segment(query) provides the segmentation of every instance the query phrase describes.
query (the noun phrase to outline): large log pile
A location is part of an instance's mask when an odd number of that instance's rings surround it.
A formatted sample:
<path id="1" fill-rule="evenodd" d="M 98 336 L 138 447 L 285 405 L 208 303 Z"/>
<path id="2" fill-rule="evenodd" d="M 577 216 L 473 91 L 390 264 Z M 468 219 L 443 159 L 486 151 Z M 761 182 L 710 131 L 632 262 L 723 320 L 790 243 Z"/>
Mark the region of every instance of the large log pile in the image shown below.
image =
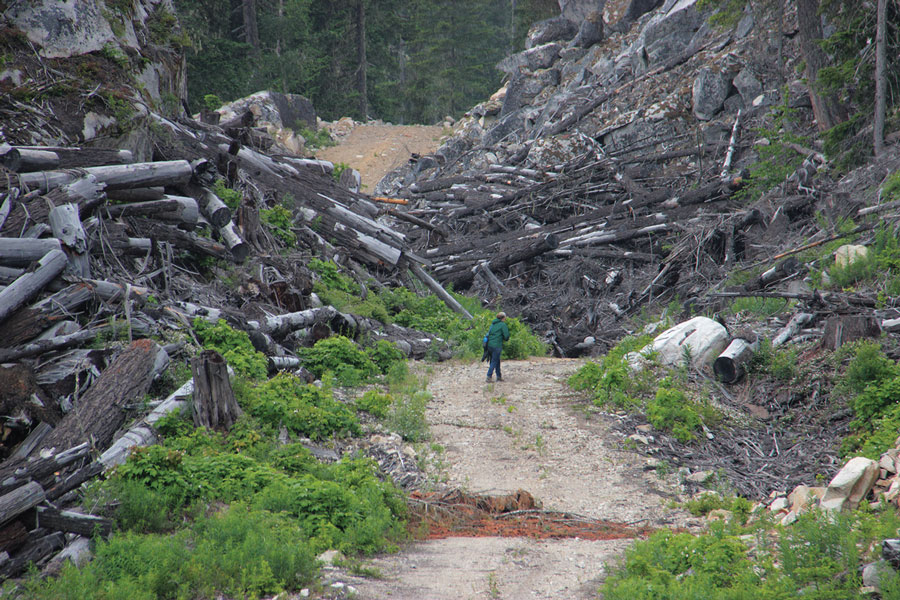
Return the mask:
<path id="1" fill-rule="evenodd" d="M 422 267 L 429 262 L 412 252 L 405 235 L 379 221 L 377 207 L 367 197 L 344 190 L 331 178 L 331 165 L 318 161 L 267 155 L 238 141 L 247 137 L 243 128 L 225 130 L 186 119 L 176 121 L 155 117 L 167 133 L 158 143 L 158 160 L 135 163 L 126 151 L 84 148 L 0 146 L 0 376 L 0 414 L 5 418 L 0 448 L 0 577 L 15 576 L 30 563 L 42 564 L 64 546 L 83 548 L 83 538 L 111 532 L 109 520 L 68 510 L 78 486 L 124 460 L 132 447 L 156 442 L 153 424 L 194 392 L 193 379 L 145 416 L 142 412 L 150 386 L 171 360 L 188 361 L 180 343 L 163 348 L 149 338 L 167 330 L 184 329 L 193 319 L 224 320 L 249 332 L 273 370 L 295 370 L 305 378 L 296 350 L 336 333 L 362 341 L 391 340 L 411 358 L 446 355 L 445 343 L 429 335 L 318 305 L 312 291 L 313 273 L 305 266 L 311 256 L 330 256 L 379 286 L 409 270 L 429 286 L 438 286 Z M 240 412 L 231 392 L 223 360 L 195 363 L 197 383 L 196 420 L 205 427 L 228 428 Z M 289 207 L 296 217 L 291 229 L 300 242 L 287 250 L 260 218 L 261 211 L 279 204 Z M 211 256 L 247 284 L 234 290 L 220 283 L 206 262 Z M 212 190 L 219 180 L 241 193 L 240 205 L 229 207 Z M 449 304 L 465 312 L 441 287 Z"/>

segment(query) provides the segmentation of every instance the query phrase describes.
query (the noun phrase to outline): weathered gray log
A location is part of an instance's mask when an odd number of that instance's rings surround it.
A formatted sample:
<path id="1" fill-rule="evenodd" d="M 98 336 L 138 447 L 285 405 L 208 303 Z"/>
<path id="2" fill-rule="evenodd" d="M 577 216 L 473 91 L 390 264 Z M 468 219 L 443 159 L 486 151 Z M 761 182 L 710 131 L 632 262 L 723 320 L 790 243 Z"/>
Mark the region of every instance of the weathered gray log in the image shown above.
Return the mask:
<path id="1" fill-rule="evenodd" d="M 191 366 L 195 388 L 194 393 L 193 412 L 195 426 L 228 432 L 242 412 L 236 401 L 228 376 L 227 363 L 219 353 L 213 350 L 205 350 L 191 360 Z"/>
<path id="2" fill-rule="evenodd" d="M 24 512 L 33 508 L 45 500 L 45 493 L 43 488 L 36 482 L 32 481 L 21 486 L 0 496 L 0 524 L 4 524 Z"/>
<path id="3" fill-rule="evenodd" d="M 231 220 L 232 216 L 231 209 L 212 191 L 205 188 L 200 188 L 195 190 L 191 189 L 191 194 L 197 201 L 203 215 L 215 229 L 221 228 L 227 225 Z"/>
<path id="4" fill-rule="evenodd" d="M 0 158 L 0 164 L 11 171 L 19 173 L 50 170 L 59 168 L 60 164 L 60 160 L 59 155 L 52 151 L 16 148 L 12 148 Z"/>
<path id="5" fill-rule="evenodd" d="M 140 232 L 154 240 L 167 242 L 178 248 L 220 259 L 228 260 L 232 255 L 224 245 L 211 239 L 200 236 L 193 233 L 180 230 L 173 226 L 169 226 L 146 219 L 142 219 L 137 225 Z"/>
<path id="6" fill-rule="evenodd" d="M 105 448 L 109 445 L 115 432 L 124 423 L 126 406 L 142 400 L 154 378 L 168 363 L 168 357 L 159 345 L 149 339 L 141 339 L 134 342 L 118 356 L 79 400 L 74 410 L 66 415 L 56 428 L 43 442 L 43 447 L 68 447 L 90 439 L 97 447 Z"/>
<path id="7" fill-rule="evenodd" d="M 515 244 L 505 248 L 501 247 L 497 254 L 486 263 L 492 271 L 505 269 L 514 264 L 527 260 L 556 249 L 559 245 L 559 238 L 554 234 L 541 234 L 531 239 L 517 240 Z M 457 290 L 469 287 L 474 278 L 476 264 L 469 266 L 464 266 L 446 271 L 439 276 L 443 282 L 453 283 Z"/>
<path id="8" fill-rule="evenodd" d="M 20 573 L 31 563 L 35 563 L 45 558 L 65 545 L 65 535 L 60 532 L 56 532 L 37 538 L 29 540 L 19 551 L 15 557 L 0 565 L 0 577 L 11 577 Z"/>
<path id="9" fill-rule="evenodd" d="M 60 336 L 47 340 L 36 341 L 16 348 L 5 349 L 0 347 L 0 363 L 13 361 L 33 356 L 47 352 L 67 348 L 82 343 L 95 337 L 100 333 L 108 329 L 108 326 L 100 326 L 79 331 L 75 333 Z"/>
<path id="10" fill-rule="evenodd" d="M 196 226 L 199 220 L 200 213 L 197 201 L 191 197 L 166 195 L 163 199 L 159 200 L 125 204 L 108 205 L 104 210 L 110 217 L 144 217 L 151 216 L 156 220 L 171 222 L 187 225 L 192 227 Z"/>
<path id="11" fill-rule="evenodd" d="M 786 342 L 808 323 L 812 321 L 815 315 L 808 313 L 796 313 L 790 320 L 785 327 L 781 329 L 772 342 L 773 347 L 778 347 Z"/>
<path id="12" fill-rule="evenodd" d="M 486 261 L 482 261 L 476 268 L 485 278 L 495 295 L 500 296 L 504 293 L 505 287 L 492 271 Z"/>
<path id="13" fill-rule="evenodd" d="M 20 519 L 12 521 L 1 527 L 0 528 L 0 553 L 11 553 L 26 543 L 28 539 L 28 529 L 22 522 L 28 520 L 27 516 Z M 3 560 L 0 560 L 0 564 L 2 564 Z"/>
<path id="14" fill-rule="evenodd" d="M 192 175 L 192 169 L 190 163 L 184 160 L 152 162 L 92 167 L 84 168 L 85 172 L 96 177 L 97 181 L 106 185 L 107 189 L 140 188 L 158 186 L 177 186 L 186 183 Z M 18 177 L 20 184 L 30 189 L 36 189 L 46 193 L 55 188 L 69 184 L 83 176 L 77 172 L 57 171 L 46 171 L 44 172 L 22 174 Z M 0 189 L 7 189 L 8 183 L 0 180 Z"/>
<path id="15" fill-rule="evenodd" d="M 21 237 L 30 226 L 47 223 L 49 219 L 49 214 L 52 207 L 70 203 L 78 204 L 80 214 L 85 214 L 105 200 L 104 185 L 91 176 L 85 176 L 77 179 L 71 183 L 54 189 L 41 196 L 34 192 L 23 196 L 13 203 L 8 218 L 0 229 L 0 234 L 10 237 Z"/>
<path id="16" fill-rule="evenodd" d="M 41 260 L 44 256 L 53 251 L 62 251 L 62 246 L 58 239 L 25 239 L 1 237 L 0 242 L 0 264 L 9 267 L 17 267 L 30 266 L 33 262 Z"/>
<path id="17" fill-rule="evenodd" d="M 268 359 L 269 371 L 278 371 L 297 368 L 301 364 L 299 358 L 292 356 L 270 356 Z"/>
<path id="18" fill-rule="evenodd" d="M 99 458 L 99 462 L 103 467 L 107 468 L 124 463 L 134 447 L 142 447 L 157 443 L 158 439 L 153 426 L 164 416 L 175 410 L 179 410 L 187 406 L 187 400 L 194 392 L 194 381 L 190 379 L 169 396 L 155 408 L 140 422 L 132 427 L 109 447 Z"/>
<path id="19" fill-rule="evenodd" d="M 23 459 L 29 455 L 33 450 L 53 428 L 50 424 L 41 421 L 15 449 L 9 457 L 12 460 Z"/>
<path id="20" fill-rule="evenodd" d="M 229 220 L 226 225 L 218 230 L 222 240 L 231 253 L 235 261 L 239 263 L 244 262 L 249 255 L 250 251 L 250 247 L 244 241 L 237 232 L 234 223 Z"/>
<path id="21" fill-rule="evenodd" d="M 193 303 L 181 301 L 175 301 L 172 306 L 167 306 L 164 310 L 180 315 L 186 315 L 191 321 L 195 318 L 200 318 L 211 323 L 216 323 L 219 319 L 224 317 L 224 313 L 220 309 L 202 306 Z"/>
<path id="22" fill-rule="evenodd" d="M 37 526 L 53 531 L 59 531 L 78 534 L 89 538 L 98 535 L 105 538 L 111 533 L 113 524 L 110 519 L 90 514 L 84 514 L 73 511 L 55 509 L 55 508 L 39 506 L 36 510 Z"/>
<path id="23" fill-rule="evenodd" d="M 453 310 L 459 314 L 470 320 L 473 318 L 471 314 L 433 278 L 420 266 L 414 263 L 410 263 L 410 269 L 416 277 L 430 289 Z"/>
<path id="24" fill-rule="evenodd" d="M 85 482 L 95 477 L 104 471 L 104 465 L 98 461 L 94 461 L 77 470 L 63 479 L 49 486 L 46 490 L 46 496 L 48 501 L 52 502 L 78 487 Z"/>
<path id="25" fill-rule="evenodd" d="M 744 286 L 746 290 L 750 291 L 764 288 L 774 283 L 782 280 L 798 272 L 802 266 L 800 262 L 794 257 L 788 257 L 763 273 L 755 280 L 749 283 Z"/>
<path id="26" fill-rule="evenodd" d="M 49 282 L 63 271 L 68 263 L 65 253 L 61 250 L 52 250 L 41 259 L 33 270 L 29 270 L 0 292 L 0 324 L 4 321 L 10 314 L 41 291 Z"/>
<path id="27" fill-rule="evenodd" d="M 337 310 L 331 306 L 322 307 L 273 316 L 269 316 L 263 321 L 247 321 L 248 326 L 253 329 L 259 329 L 275 337 L 282 337 L 292 330 L 310 326 L 316 323 L 328 322 L 337 315 Z"/>
<path id="28" fill-rule="evenodd" d="M 334 164 L 330 161 L 318 159 L 299 158 L 286 156 L 281 156 L 277 158 L 281 162 L 286 162 L 294 166 L 314 171 L 321 174 L 330 175 L 334 172 Z"/>
<path id="29" fill-rule="evenodd" d="M 92 558 L 91 544 L 91 540 L 85 537 L 77 536 L 76 538 L 68 542 L 65 547 L 50 560 L 41 571 L 41 576 L 46 577 L 54 577 L 59 576 L 65 564 L 69 562 L 76 567 L 80 568 L 87 564 Z"/>
<path id="30" fill-rule="evenodd" d="M 66 250 L 69 259 L 68 272 L 81 277 L 90 277 L 90 262 L 88 252 L 88 241 L 80 219 L 78 205 L 70 203 L 57 206 L 50 210 L 49 220 L 53 235 L 61 241 Z"/>
<path id="31" fill-rule="evenodd" d="M 12 347 L 34 338 L 56 322 L 70 318 L 71 314 L 92 299 L 93 295 L 91 288 L 84 284 L 73 284 L 31 306 L 19 309 L 6 320 L 0 323 L 0 346 Z"/>
<path id="32" fill-rule="evenodd" d="M 128 150 L 81 147 L 53 147 L 31 146 L 15 146 L 16 149 L 25 150 L 35 150 L 52 152 L 58 156 L 60 160 L 59 168 L 74 168 L 91 166 L 133 163 L 133 157 L 132 152 Z"/>
<path id="33" fill-rule="evenodd" d="M 164 187 L 148 187 L 142 188 L 110 190 L 106 195 L 110 201 L 127 203 L 132 202 L 141 202 L 157 200 L 161 200 L 166 196 Z"/>
<path id="34" fill-rule="evenodd" d="M 104 358 L 105 352 L 101 350 L 85 349 L 73 349 L 46 361 L 42 361 L 35 373 L 37 384 L 49 394 L 56 398 L 74 393 L 78 387 L 85 388 L 100 374 L 99 369 L 104 366 Z"/>
<path id="35" fill-rule="evenodd" d="M 713 370 L 718 379 L 729 384 L 738 382 L 744 375 L 747 364 L 758 349 L 758 342 L 750 342 L 741 338 L 736 338 L 729 345 L 716 359 L 713 364 Z"/>
<path id="36" fill-rule="evenodd" d="M 86 457 L 90 452 L 90 444 L 86 442 L 68 449 L 45 457 L 37 457 L 27 460 L 7 460 L 0 465 L 0 494 L 5 494 L 21 487 L 31 481 L 41 482 L 48 479 L 52 480 L 56 472 L 80 459 Z"/>

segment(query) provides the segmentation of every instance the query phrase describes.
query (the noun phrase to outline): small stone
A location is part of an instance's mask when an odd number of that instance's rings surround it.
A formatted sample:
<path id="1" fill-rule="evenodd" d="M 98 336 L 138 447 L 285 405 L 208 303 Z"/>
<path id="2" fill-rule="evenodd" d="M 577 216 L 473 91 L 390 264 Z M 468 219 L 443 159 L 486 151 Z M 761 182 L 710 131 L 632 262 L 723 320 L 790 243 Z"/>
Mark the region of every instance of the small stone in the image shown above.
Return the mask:
<path id="1" fill-rule="evenodd" d="M 663 464 L 661 459 L 653 458 L 648 458 L 645 464 L 645 470 L 654 470 L 658 468 Z"/>
<path id="2" fill-rule="evenodd" d="M 795 511 L 790 511 L 782 518 L 781 523 L 784 526 L 788 526 L 792 524 L 798 520 L 798 515 Z"/>
<path id="3" fill-rule="evenodd" d="M 345 584 L 341 582 L 333 582 L 330 587 L 334 589 L 343 589 L 345 586 Z"/>
<path id="4" fill-rule="evenodd" d="M 629 439 L 633 440 L 645 445 L 649 445 L 653 439 L 652 436 L 646 436 L 638 434 L 633 434 L 629 436 Z"/>
<path id="5" fill-rule="evenodd" d="M 654 429 L 652 425 L 648 424 L 637 425 L 636 430 L 640 433 L 651 433 Z"/>
<path id="6" fill-rule="evenodd" d="M 728 522 L 732 519 L 733 515 L 731 511 L 723 509 L 714 509 L 707 514 L 707 519 L 709 522 L 718 521 Z"/>
<path id="7" fill-rule="evenodd" d="M 334 565 L 335 562 L 340 562 L 344 557 L 340 551 L 332 549 L 324 552 L 320 554 L 316 559 L 326 565 Z"/>
<path id="8" fill-rule="evenodd" d="M 302 588 L 299 593 L 301 597 L 309 597 L 310 595 L 310 590 L 307 588 Z"/>
<path id="9" fill-rule="evenodd" d="M 864 586 L 870 586 L 879 589 L 883 577 L 887 576 L 894 571 L 888 561 L 880 560 L 876 562 L 867 564 L 863 569 L 862 578 Z"/>

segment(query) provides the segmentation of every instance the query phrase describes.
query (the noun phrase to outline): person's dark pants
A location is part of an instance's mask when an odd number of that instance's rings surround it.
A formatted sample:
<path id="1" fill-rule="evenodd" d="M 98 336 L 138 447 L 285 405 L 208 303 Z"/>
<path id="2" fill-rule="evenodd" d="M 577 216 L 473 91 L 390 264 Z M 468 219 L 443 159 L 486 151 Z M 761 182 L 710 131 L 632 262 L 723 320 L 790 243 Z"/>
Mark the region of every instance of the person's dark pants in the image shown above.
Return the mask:
<path id="1" fill-rule="evenodd" d="M 500 363 L 500 359 L 502 350 L 502 347 L 489 347 L 488 350 L 490 354 L 490 364 L 487 373 L 487 378 L 490 379 L 495 370 L 498 380 L 502 379 Z"/>

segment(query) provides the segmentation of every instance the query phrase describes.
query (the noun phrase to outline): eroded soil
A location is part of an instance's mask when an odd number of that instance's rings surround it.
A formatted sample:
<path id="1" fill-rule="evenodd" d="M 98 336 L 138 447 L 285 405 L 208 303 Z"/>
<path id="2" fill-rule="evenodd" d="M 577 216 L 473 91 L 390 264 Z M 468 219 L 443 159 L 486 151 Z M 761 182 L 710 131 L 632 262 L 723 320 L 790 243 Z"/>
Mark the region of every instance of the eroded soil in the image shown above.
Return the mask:
<path id="1" fill-rule="evenodd" d="M 651 527 L 687 525 L 686 516 L 667 507 L 675 492 L 646 467 L 646 460 L 638 454 L 616 448 L 621 437 L 608 426 L 610 416 L 592 414 L 588 404 L 566 386 L 565 380 L 582 362 L 564 359 L 536 358 L 525 361 L 506 361 L 503 365 L 504 382 L 486 384 L 483 364 L 454 362 L 436 365 L 428 369 L 432 398 L 427 413 L 434 444 L 444 447 L 440 460 L 430 463 L 431 477 L 441 485 L 490 494 L 506 494 L 524 488 L 542 502 L 544 510 L 571 512 L 586 517 Z M 415 542 L 397 554 L 379 557 L 372 562 L 385 576 L 381 579 L 347 578 L 363 599 L 435 600 L 496 598 L 573 599 L 594 597 L 607 568 L 633 542 L 629 540 L 590 541 L 579 539 L 538 540 L 530 538 L 465 537 Z"/>

